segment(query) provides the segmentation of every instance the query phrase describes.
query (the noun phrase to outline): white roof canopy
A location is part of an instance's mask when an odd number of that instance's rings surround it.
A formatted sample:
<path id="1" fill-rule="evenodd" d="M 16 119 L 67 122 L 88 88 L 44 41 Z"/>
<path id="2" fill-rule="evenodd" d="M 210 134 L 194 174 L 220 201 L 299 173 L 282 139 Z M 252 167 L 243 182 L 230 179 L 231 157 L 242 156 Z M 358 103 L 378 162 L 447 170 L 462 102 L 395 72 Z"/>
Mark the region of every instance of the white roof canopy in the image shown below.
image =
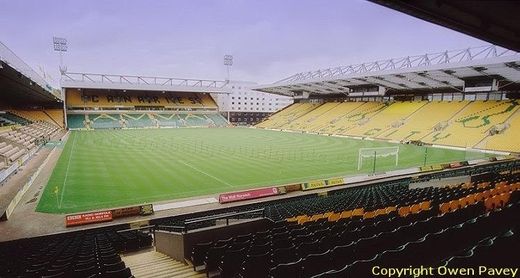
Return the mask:
<path id="1" fill-rule="evenodd" d="M 196 79 L 176 78 L 121 75 L 78 73 L 74 73 L 66 72 L 62 74 L 61 85 L 64 88 L 100 89 L 129 90 L 162 91 L 167 92 L 188 92 L 211 93 L 227 93 L 226 87 L 228 81 Z"/>
<path id="2" fill-rule="evenodd" d="M 460 90 L 464 85 L 464 79 L 471 77 L 498 77 L 503 80 L 516 83 L 520 81 L 520 54 L 516 52 L 495 46 L 484 46 L 474 48 L 390 59 L 354 65 L 331 68 L 299 73 L 271 84 L 257 86 L 252 89 L 264 92 L 290 96 L 294 96 L 294 92 L 303 91 L 315 94 L 347 94 L 351 88 L 362 85 L 369 85 L 383 87 L 389 90 L 406 91 L 450 88 Z"/>

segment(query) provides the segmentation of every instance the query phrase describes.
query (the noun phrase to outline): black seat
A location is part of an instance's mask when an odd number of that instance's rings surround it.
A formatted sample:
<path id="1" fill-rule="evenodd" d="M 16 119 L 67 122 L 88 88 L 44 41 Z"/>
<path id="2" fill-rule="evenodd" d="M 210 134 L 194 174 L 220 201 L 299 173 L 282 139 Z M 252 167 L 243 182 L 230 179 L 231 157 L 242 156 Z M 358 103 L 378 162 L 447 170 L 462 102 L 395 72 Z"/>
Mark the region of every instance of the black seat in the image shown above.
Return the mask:
<path id="1" fill-rule="evenodd" d="M 271 266 L 271 255 L 268 253 L 263 253 L 265 254 L 249 255 L 247 256 L 242 266 L 240 273 L 241 277 L 247 278 L 251 277 L 252 278 L 263 278 L 268 277 L 269 270 Z"/>
<path id="2" fill-rule="evenodd" d="M 336 270 L 337 269 L 341 269 L 345 266 L 352 263 L 355 259 L 354 252 L 355 248 L 354 247 L 355 243 L 351 243 L 347 245 L 343 245 L 335 247 L 331 252 L 332 262 Z"/>
<path id="3" fill-rule="evenodd" d="M 205 269 L 206 273 L 216 270 L 224 254 L 228 247 L 225 245 L 221 246 L 214 246 L 209 249 L 208 250 L 206 257 L 204 261 Z"/>
<path id="4" fill-rule="evenodd" d="M 300 277 L 302 259 L 299 260 L 291 263 L 281 264 L 278 265 L 273 268 L 270 269 L 269 273 L 270 277 L 277 278 L 281 278 L 292 277 L 296 278 Z"/>
<path id="5" fill-rule="evenodd" d="M 275 264 L 288 263 L 297 261 L 297 256 L 296 249 L 293 247 L 290 247 L 286 248 L 282 248 L 274 249 L 273 252 L 272 257 L 274 265 Z"/>
<path id="6" fill-rule="evenodd" d="M 121 257 L 118 255 L 116 254 L 112 254 L 114 255 L 106 256 L 100 256 L 100 261 L 104 264 L 111 264 L 116 263 L 121 261 Z"/>
<path id="7" fill-rule="evenodd" d="M 195 270 L 197 270 L 197 267 L 204 265 L 204 260 L 209 249 L 212 245 L 212 242 L 206 242 L 202 243 L 198 243 L 194 245 L 192 250 L 191 259 L 194 269 Z"/>
<path id="8" fill-rule="evenodd" d="M 233 242 L 233 238 L 229 238 L 225 239 L 221 239 L 216 241 L 213 246 L 215 247 L 228 245 Z"/>
<path id="9" fill-rule="evenodd" d="M 57 272 L 59 273 L 50 274 L 46 273 L 48 274 L 41 276 L 41 278 L 64 278 L 68 276 L 64 273 L 66 272 Z"/>
<path id="10" fill-rule="evenodd" d="M 123 269 L 111 271 L 109 270 L 102 274 L 102 277 L 107 278 L 128 278 L 133 277 L 129 268 L 125 268 Z"/>
<path id="11" fill-rule="evenodd" d="M 373 235 L 372 237 L 368 238 L 363 238 L 358 241 L 354 246 L 355 251 L 355 256 L 356 260 L 366 260 L 371 258 L 378 253 L 380 247 L 379 245 L 380 241 L 378 240 L 377 236 Z"/>
<path id="12" fill-rule="evenodd" d="M 302 262 L 302 277 L 311 277 L 317 274 L 328 271 L 333 269 L 333 265 L 330 257 L 331 251 L 327 251 L 319 254 L 311 254 L 304 258 Z"/>
<path id="13" fill-rule="evenodd" d="M 373 277 L 371 270 L 374 265 L 375 260 L 376 262 L 377 255 L 367 260 L 359 260 L 346 267 L 346 272 L 347 276 L 343 276 L 346 277 L 367 278 Z"/>
<path id="14" fill-rule="evenodd" d="M 73 275 L 74 277 L 87 278 L 87 277 L 89 278 L 93 276 L 96 276 L 98 273 L 99 272 L 97 267 L 95 266 L 91 266 L 87 268 L 76 269 L 74 270 Z"/>
<path id="15" fill-rule="evenodd" d="M 265 243 L 261 245 L 251 245 L 249 252 L 250 255 L 257 255 L 265 253 L 270 253 L 272 249 L 272 245 L 269 243 Z"/>
<path id="16" fill-rule="evenodd" d="M 240 270 L 246 254 L 247 250 L 246 248 L 235 250 L 226 250 L 222 258 L 222 260 L 219 266 L 220 276 L 224 278 L 230 277 L 234 277 Z"/>
<path id="17" fill-rule="evenodd" d="M 317 253 L 321 252 L 320 251 L 320 242 L 317 240 L 315 240 L 311 242 L 305 242 L 299 245 L 296 249 L 298 255 L 302 258 L 310 254 Z"/>
<path id="18" fill-rule="evenodd" d="M 113 271 L 120 270 L 126 268 L 126 266 L 124 262 L 122 261 L 120 261 L 115 263 L 109 264 L 102 264 L 101 267 L 101 271 L 105 272 L 108 271 Z"/>

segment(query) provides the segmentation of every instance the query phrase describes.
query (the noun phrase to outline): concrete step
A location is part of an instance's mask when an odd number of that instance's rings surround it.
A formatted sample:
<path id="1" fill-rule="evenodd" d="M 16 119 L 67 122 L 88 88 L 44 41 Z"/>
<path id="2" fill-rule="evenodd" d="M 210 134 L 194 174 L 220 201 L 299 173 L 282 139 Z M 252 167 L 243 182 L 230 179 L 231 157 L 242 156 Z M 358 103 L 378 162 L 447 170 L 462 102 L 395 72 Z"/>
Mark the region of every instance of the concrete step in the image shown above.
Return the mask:
<path id="1" fill-rule="evenodd" d="M 160 253 L 152 249 L 141 251 L 135 253 L 125 254 L 122 255 L 122 259 L 131 270 L 133 275 L 137 278 L 165 278 L 169 277 L 182 278 L 202 278 L 207 276 L 205 274 L 194 271 L 192 266 L 184 264 L 184 263 L 174 260 L 168 256 Z"/>

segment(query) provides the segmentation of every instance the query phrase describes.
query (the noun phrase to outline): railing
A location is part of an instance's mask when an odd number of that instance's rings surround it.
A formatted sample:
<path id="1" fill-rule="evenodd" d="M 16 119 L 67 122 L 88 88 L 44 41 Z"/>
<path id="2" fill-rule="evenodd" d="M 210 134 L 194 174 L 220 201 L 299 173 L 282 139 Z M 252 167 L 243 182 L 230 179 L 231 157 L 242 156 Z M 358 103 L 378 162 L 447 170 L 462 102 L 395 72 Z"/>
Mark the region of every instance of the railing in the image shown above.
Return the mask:
<path id="1" fill-rule="evenodd" d="M 145 226 L 142 226 L 134 228 L 132 228 L 121 230 L 115 231 L 118 233 L 135 232 L 137 233 L 138 231 L 147 230 L 148 230 L 149 233 L 152 233 L 155 227 L 155 225 L 149 225 Z"/>
<path id="2" fill-rule="evenodd" d="M 0 60 L 27 77 L 51 94 L 55 94 L 52 87 L 37 73 L 11 50 L 0 41 Z"/>
<path id="3" fill-rule="evenodd" d="M 226 81 L 215 80 L 195 79 L 161 77 L 155 77 L 131 75 L 119 75 L 103 74 L 81 73 L 66 72 L 62 74 L 62 81 L 67 82 L 87 82 L 91 83 L 114 84 L 141 85 L 171 86 L 197 87 L 208 88 L 222 88 L 226 86 L 228 82 Z"/>
<path id="4" fill-rule="evenodd" d="M 265 217 L 264 207 L 260 209 L 251 210 L 240 212 L 233 212 L 207 216 L 196 218 L 189 219 L 184 221 L 184 225 L 181 226 L 177 225 L 156 225 L 155 228 L 157 230 L 162 230 L 182 232 L 186 233 L 191 228 L 195 229 L 201 227 L 197 226 L 195 228 L 191 227 L 197 224 L 201 224 L 205 222 L 218 220 L 225 219 L 226 221 L 226 226 L 229 226 L 229 219 L 242 219 L 239 217 L 246 215 L 254 216 L 259 217 Z M 250 219 L 254 217 L 249 217 L 244 219 Z"/>

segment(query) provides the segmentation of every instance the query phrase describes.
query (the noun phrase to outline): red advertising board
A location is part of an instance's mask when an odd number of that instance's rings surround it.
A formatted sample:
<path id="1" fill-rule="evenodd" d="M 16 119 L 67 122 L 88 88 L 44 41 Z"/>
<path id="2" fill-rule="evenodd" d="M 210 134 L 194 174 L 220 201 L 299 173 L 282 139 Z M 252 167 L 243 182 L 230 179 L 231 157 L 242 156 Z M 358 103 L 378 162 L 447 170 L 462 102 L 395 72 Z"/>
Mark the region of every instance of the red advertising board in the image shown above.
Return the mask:
<path id="1" fill-rule="evenodd" d="M 222 203 L 226 203 L 245 200 L 253 199 L 271 196 L 278 195 L 278 189 L 275 187 L 271 188 L 265 188 L 238 192 L 228 193 L 221 194 L 219 197 L 219 202 Z"/>
<path id="2" fill-rule="evenodd" d="M 112 212 L 110 211 L 100 211 L 102 212 L 82 213 L 83 214 L 70 215 L 66 216 L 66 227 L 96 223 L 110 221 L 113 219 L 112 216 Z"/>

